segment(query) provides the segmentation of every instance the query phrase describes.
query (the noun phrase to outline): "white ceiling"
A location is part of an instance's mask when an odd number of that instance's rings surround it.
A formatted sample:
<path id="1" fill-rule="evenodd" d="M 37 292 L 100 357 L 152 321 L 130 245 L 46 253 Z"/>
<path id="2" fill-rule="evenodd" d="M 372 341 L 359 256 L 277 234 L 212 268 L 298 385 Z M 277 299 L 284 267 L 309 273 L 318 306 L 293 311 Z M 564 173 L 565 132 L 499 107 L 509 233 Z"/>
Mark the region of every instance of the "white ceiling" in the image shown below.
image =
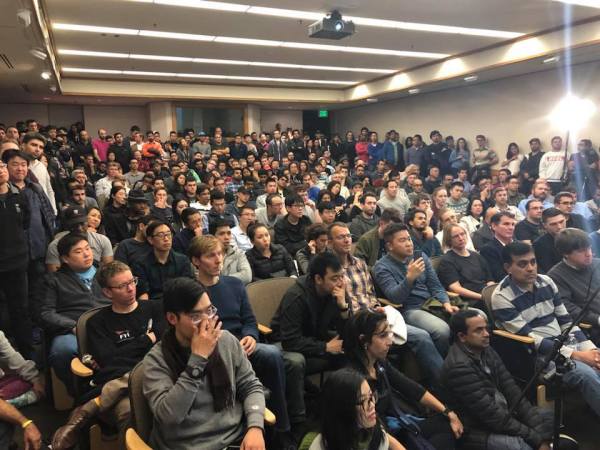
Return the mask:
<path id="1" fill-rule="evenodd" d="M 270 16 L 154 4 L 147 1 L 113 0 L 91 1 L 69 0 L 41 0 L 48 24 L 61 23 L 234 37 L 438 53 L 453 55 L 475 50 L 502 42 L 499 38 L 427 32 L 416 29 L 411 31 L 359 26 L 355 35 L 339 41 L 312 39 L 307 36 L 307 27 L 313 21 Z M 258 6 L 326 13 L 336 8 L 344 15 L 411 22 L 498 30 L 529 34 L 563 25 L 565 21 L 565 4 L 549 0 L 306 0 L 302 2 L 287 0 L 258 0 L 238 2 Z M 403 70 L 435 60 L 421 58 L 240 45 L 135 36 L 92 33 L 51 29 L 51 36 L 55 52 L 61 49 L 139 54 L 334 66 Z M 382 76 L 375 73 L 294 69 L 237 65 L 187 63 L 63 55 L 56 54 L 60 67 L 279 78 L 295 78 L 332 81 L 363 82 Z M 16 10 L 24 6 L 31 7 L 33 0 L 0 0 L 0 54 L 5 53 L 16 68 L 8 70 L 0 59 L 0 100 L 26 97 L 21 85 L 26 84 L 36 97 L 50 94 L 48 81 L 41 80 L 39 74 L 45 67 L 29 55 L 28 49 L 42 43 L 32 30 L 26 31 L 16 18 Z M 78 74 L 62 72 L 62 78 L 132 79 L 200 83 L 204 80 L 131 75 L 95 74 Z M 340 89 L 348 86 L 264 81 L 206 80 L 223 84 Z M 570 9 L 572 22 L 600 15 L 600 9 L 574 6 Z"/>

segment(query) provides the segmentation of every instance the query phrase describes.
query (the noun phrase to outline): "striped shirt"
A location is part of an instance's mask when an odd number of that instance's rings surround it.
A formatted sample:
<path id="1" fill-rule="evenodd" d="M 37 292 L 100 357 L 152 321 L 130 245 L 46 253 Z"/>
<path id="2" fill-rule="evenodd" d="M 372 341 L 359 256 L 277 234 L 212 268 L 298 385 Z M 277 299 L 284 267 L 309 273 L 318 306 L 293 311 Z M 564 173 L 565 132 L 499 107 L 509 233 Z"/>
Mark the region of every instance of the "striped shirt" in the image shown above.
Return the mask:
<path id="1" fill-rule="evenodd" d="M 551 278 L 545 275 L 538 275 L 532 292 L 524 290 L 514 283 L 510 276 L 505 277 L 496 288 L 492 295 L 492 310 L 496 326 L 518 335 L 529 336 L 534 339 L 536 347 L 541 354 L 549 353 L 553 346 L 553 338 L 557 337 L 570 325 L 572 320 L 560 298 L 557 288 Z M 579 349 L 584 350 L 595 348 L 593 344 L 578 327 L 573 327 L 572 331 L 579 344 Z M 565 357 L 570 358 L 574 348 L 563 346 L 560 351 Z"/>

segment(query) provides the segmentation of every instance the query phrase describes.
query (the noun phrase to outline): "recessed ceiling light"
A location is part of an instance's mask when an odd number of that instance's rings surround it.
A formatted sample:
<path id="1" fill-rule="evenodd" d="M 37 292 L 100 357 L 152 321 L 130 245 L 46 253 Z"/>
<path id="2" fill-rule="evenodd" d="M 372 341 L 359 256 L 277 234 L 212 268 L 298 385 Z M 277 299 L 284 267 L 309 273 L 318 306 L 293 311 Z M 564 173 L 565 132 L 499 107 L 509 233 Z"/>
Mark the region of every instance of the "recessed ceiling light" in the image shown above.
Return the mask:
<path id="1" fill-rule="evenodd" d="M 36 47 L 29 50 L 29 52 L 30 54 L 38 59 L 42 60 L 46 60 L 48 56 L 46 52 L 42 49 Z"/>
<path id="2" fill-rule="evenodd" d="M 183 7 L 191 7 L 203 9 L 243 13 L 261 15 L 298 20 L 321 20 L 328 12 L 295 10 L 289 9 L 264 7 L 214 1 L 192 0 L 133 0 L 133 1 Z M 508 39 L 520 37 L 523 33 L 500 30 L 483 29 L 410 22 L 351 16 L 343 16 L 347 20 L 353 21 L 357 25 L 420 32 L 429 32 L 477 36 Z M 592 0 L 579 0 L 583 1 L 594 1 Z"/>
<path id="3" fill-rule="evenodd" d="M 266 67 L 289 68 L 296 69 L 315 70 L 375 73 L 392 73 L 396 70 L 384 69 L 377 69 L 373 68 L 309 65 L 268 62 L 218 59 L 199 58 L 168 56 L 137 54 L 102 52 L 88 51 L 65 49 L 57 49 L 59 55 L 78 56 L 100 57 L 109 58 L 127 58 L 141 60 L 184 62 L 191 62 L 203 64 L 218 64 L 247 66 Z"/>
<path id="4" fill-rule="evenodd" d="M 373 103 L 374 103 L 378 102 L 378 98 L 366 98 L 366 102 Z"/>
<path id="5" fill-rule="evenodd" d="M 476 75 L 472 75 L 464 77 L 464 81 L 469 82 L 473 82 L 478 80 L 478 76 Z"/>
<path id="6" fill-rule="evenodd" d="M 48 101 L 52 99 L 49 97 L 43 97 L 43 100 Z"/>
<path id="7" fill-rule="evenodd" d="M 420 89 L 418 88 L 412 88 L 414 89 L 409 89 L 408 92 L 410 95 L 414 95 L 420 93 Z"/>
<path id="8" fill-rule="evenodd" d="M 543 64 L 548 64 L 555 63 L 560 61 L 560 56 L 554 56 L 547 58 L 543 60 Z"/>
<path id="9" fill-rule="evenodd" d="M 51 77 L 51 73 L 47 71 L 43 71 L 41 74 L 41 78 L 45 80 L 49 80 Z"/>
<path id="10" fill-rule="evenodd" d="M 600 1 L 598 0 L 554 0 L 552 1 L 558 2 L 576 5 L 589 7 L 596 8 L 600 8 Z"/>
<path id="11" fill-rule="evenodd" d="M 439 53 L 384 49 L 308 43 L 245 38 L 221 36 L 212 36 L 181 33 L 166 32 L 151 30 L 141 30 L 91 26 L 75 24 L 53 23 L 52 25 L 53 29 L 58 30 L 100 33 L 136 35 L 148 37 L 156 37 L 170 39 L 178 39 L 194 41 L 211 41 L 229 44 L 262 46 L 307 49 L 321 51 L 329 51 L 351 53 L 368 54 L 433 59 L 447 58 L 448 54 Z"/>
<path id="12" fill-rule="evenodd" d="M 337 85 L 349 85 L 356 84 L 357 81 L 318 80 L 312 79 L 286 78 L 264 77 L 242 76 L 190 73 L 158 72 L 139 71 L 129 70 L 113 70 L 105 69 L 83 68 L 63 67 L 61 70 L 66 73 L 78 73 L 101 74 L 124 75 L 162 77 L 192 78 L 207 79 L 235 80 L 242 81 L 263 81 L 287 83 Z"/>

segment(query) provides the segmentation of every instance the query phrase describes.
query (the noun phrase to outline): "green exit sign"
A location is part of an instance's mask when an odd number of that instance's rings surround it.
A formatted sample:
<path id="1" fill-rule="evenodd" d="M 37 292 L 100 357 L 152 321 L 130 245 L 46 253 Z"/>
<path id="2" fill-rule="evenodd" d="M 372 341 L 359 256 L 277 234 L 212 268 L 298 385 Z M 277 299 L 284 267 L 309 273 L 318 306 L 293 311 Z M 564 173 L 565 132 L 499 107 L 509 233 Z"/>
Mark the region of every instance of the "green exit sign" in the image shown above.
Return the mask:
<path id="1" fill-rule="evenodd" d="M 328 116 L 328 110 L 319 110 L 319 118 L 327 118 Z"/>

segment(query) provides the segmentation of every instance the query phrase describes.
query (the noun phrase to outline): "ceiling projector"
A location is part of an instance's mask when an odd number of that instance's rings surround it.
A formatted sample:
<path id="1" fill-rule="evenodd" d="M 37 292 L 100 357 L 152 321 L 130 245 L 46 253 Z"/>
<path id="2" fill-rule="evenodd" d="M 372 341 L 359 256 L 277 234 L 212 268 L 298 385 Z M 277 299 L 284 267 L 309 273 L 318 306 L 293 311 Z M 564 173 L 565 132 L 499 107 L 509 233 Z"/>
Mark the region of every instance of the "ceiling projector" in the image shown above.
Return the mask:
<path id="1" fill-rule="evenodd" d="M 355 30 L 354 22 L 343 20 L 341 15 L 338 10 L 334 10 L 326 17 L 310 25 L 308 29 L 309 37 L 313 38 L 328 39 L 333 39 L 338 40 L 354 34 Z"/>

